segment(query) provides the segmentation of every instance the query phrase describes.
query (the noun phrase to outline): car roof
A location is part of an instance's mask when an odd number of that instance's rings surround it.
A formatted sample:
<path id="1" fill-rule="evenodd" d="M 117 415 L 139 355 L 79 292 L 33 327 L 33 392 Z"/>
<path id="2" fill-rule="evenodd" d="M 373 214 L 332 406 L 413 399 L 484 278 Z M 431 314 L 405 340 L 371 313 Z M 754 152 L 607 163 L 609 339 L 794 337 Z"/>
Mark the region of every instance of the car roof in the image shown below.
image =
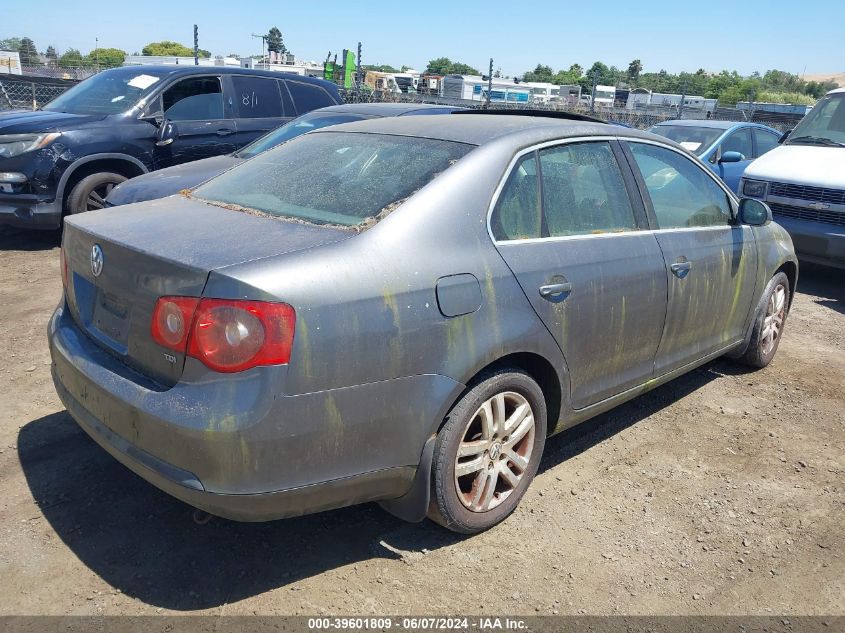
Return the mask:
<path id="1" fill-rule="evenodd" d="M 146 64 L 137 65 L 121 66 L 110 70 L 122 70 L 133 69 L 139 71 L 148 69 L 173 76 L 192 75 L 225 74 L 250 75 L 280 79 L 294 80 L 337 88 L 336 84 L 322 79 L 284 71 L 270 71 L 227 66 L 213 66 Z"/>
<path id="2" fill-rule="evenodd" d="M 665 143 L 668 139 L 632 129 L 600 123 L 577 121 L 538 116 L 499 115 L 493 116 L 472 113 L 432 115 L 372 119 L 333 126 L 310 132 L 314 134 L 329 132 L 341 132 L 374 133 L 418 137 L 465 143 L 475 145 L 482 145 L 506 136 L 513 137 L 515 142 L 531 143 L 577 136 L 613 136 L 654 139 Z"/>
<path id="3" fill-rule="evenodd" d="M 434 110 L 441 111 L 445 109 L 458 110 L 463 110 L 464 108 L 454 106 L 418 103 L 358 103 L 356 104 L 348 104 L 329 106 L 316 111 L 314 113 L 333 112 L 339 112 L 363 115 L 377 117 L 392 117 L 410 113 L 423 113 L 427 110 Z"/>
<path id="4" fill-rule="evenodd" d="M 681 120 L 669 120 L 660 122 L 655 126 L 663 126 L 698 127 L 727 130 L 740 126 L 747 126 L 771 129 L 763 124 L 745 121 L 730 121 L 706 119 L 685 119 Z"/>

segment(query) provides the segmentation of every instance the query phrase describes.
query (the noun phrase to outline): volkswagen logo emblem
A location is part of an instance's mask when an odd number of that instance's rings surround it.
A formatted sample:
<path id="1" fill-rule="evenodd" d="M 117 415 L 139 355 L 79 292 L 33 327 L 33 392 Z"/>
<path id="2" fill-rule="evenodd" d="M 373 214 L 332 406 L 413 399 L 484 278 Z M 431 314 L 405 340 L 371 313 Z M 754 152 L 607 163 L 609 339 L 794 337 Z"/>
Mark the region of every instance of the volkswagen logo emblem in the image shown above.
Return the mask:
<path id="1" fill-rule="evenodd" d="M 102 249 L 97 243 L 92 247 L 91 256 L 91 270 L 94 277 L 99 277 L 102 272 L 104 261 L 104 257 Z"/>

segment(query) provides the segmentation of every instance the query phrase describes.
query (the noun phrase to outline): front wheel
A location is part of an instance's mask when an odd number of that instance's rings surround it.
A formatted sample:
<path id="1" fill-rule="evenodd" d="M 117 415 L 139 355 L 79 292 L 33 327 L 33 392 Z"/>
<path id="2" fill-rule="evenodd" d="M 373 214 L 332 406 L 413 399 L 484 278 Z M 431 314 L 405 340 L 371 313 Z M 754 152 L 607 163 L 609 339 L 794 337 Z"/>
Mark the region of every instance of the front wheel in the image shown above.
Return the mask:
<path id="1" fill-rule="evenodd" d="M 756 368 L 762 368 L 768 365 L 774 357 L 780 343 L 790 303 L 789 281 L 785 273 L 777 273 L 769 283 L 761 300 L 761 305 L 758 311 L 748 348 L 741 359 L 743 363 Z"/>
<path id="2" fill-rule="evenodd" d="M 67 213 L 74 214 L 104 208 L 106 198 L 113 188 L 128 179 L 120 174 L 109 172 L 90 174 L 78 182 L 72 189 L 67 201 Z"/>
<path id="3" fill-rule="evenodd" d="M 432 474 L 432 494 L 428 517 L 453 531 L 468 534 L 480 532 L 497 524 L 513 512 L 536 474 L 544 447 L 547 425 L 547 410 L 542 391 L 533 378 L 518 370 L 501 370 L 483 379 L 473 386 L 451 410 L 435 444 Z"/>

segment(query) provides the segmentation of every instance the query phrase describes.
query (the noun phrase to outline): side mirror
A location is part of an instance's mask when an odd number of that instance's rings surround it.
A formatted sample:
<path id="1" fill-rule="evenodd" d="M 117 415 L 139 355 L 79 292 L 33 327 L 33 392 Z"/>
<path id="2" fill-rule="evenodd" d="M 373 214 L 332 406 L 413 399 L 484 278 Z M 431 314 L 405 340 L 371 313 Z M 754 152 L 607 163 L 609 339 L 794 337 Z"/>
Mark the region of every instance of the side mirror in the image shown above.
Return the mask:
<path id="1" fill-rule="evenodd" d="M 793 131 L 791 130 L 786 130 L 781 136 L 778 141 L 779 144 L 783 144 L 787 139 L 791 133 Z"/>
<path id="2" fill-rule="evenodd" d="M 741 223 L 753 226 L 764 226 L 772 221 L 772 212 L 769 206 L 762 201 L 750 198 L 741 198 L 739 205 L 739 219 Z"/>
<path id="3" fill-rule="evenodd" d="M 175 122 L 164 120 L 158 129 L 156 136 L 156 141 L 155 143 L 157 147 L 163 147 L 171 144 L 178 136 L 178 128 Z"/>
<path id="4" fill-rule="evenodd" d="M 745 156 L 741 153 L 736 151 L 727 151 L 722 153 L 719 159 L 719 163 L 734 163 L 739 162 L 745 160 Z"/>

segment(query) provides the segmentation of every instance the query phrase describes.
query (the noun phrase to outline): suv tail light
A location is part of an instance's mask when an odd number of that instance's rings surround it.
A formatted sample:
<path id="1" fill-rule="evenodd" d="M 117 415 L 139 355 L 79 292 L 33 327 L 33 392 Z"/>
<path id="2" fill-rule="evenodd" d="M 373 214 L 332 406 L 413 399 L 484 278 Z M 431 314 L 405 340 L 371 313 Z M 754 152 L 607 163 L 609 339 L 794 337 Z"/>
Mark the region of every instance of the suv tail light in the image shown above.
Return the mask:
<path id="1" fill-rule="evenodd" d="M 289 304 L 254 301 L 180 297 L 160 297 L 156 303 L 151 324 L 151 335 L 158 344 L 198 359 L 211 369 L 220 372 L 237 372 L 261 365 L 285 364 L 289 362 L 295 327 L 295 310 Z"/>

